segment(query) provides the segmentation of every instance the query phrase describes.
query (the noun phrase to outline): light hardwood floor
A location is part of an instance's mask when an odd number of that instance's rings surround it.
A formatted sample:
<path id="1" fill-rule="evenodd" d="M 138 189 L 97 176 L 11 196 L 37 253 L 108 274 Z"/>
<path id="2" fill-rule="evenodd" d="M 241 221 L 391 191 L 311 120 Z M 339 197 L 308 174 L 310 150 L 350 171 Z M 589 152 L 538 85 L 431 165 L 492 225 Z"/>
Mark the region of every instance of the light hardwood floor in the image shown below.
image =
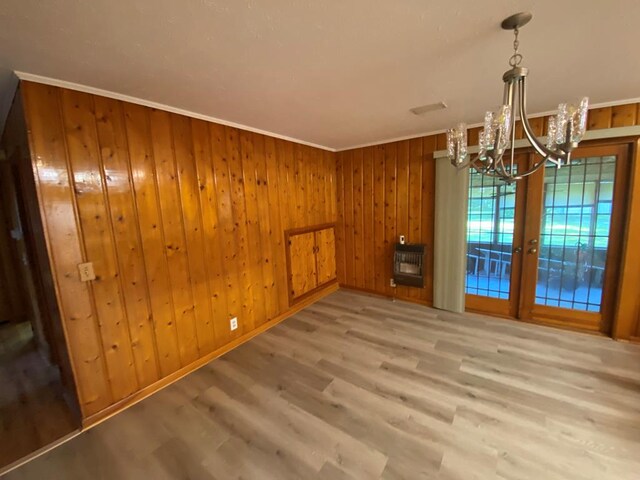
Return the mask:
<path id="1" fill-rule="evenodd" d="M 6 479 L 136 479 L 188 478 L 193 479 L 436 479 L 635 480 L 640 478 L 640 348 L 603 338 L 475 315 L 457 315 L 341 290 L 160 392 L 8 475 Z"/>
<path id="2" fill-rule="evenodd" d="M 0 469 L 5 466 L 72 432 L 75 428 L 72 416 L 65 402 L 57 368 L 46 361 L 38 351 L 32 333 L 31 326 L 27 321 L 16 324 L 0 325 Z"/>

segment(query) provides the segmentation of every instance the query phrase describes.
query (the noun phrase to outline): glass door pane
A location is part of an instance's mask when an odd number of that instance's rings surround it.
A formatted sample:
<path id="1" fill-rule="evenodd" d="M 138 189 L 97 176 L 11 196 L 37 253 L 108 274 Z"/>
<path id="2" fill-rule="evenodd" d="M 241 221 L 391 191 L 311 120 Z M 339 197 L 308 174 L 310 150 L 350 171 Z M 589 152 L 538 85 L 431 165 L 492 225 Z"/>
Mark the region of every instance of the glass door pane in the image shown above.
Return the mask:
<path id="1" fill-rule="evenodd" d="M 548 165 L 544 171 L 544 182 L 540 236 L 535 303 L 541 305 L 596 312 L 601 310 L 605 266 L 611 225 L 616 156 L 599 156 L 573 160 L 571 164 L 558 169 Z"/>
<path id="2" fill-rule="evenodd" d="M 507 184 L 503 181 L 480 174 L 474 170 L 470 168 L 467 234 L 467 260 L 466 293 L 498 299 L 510 299 L 511 279 L 516 202 L 516 184 Z"/>

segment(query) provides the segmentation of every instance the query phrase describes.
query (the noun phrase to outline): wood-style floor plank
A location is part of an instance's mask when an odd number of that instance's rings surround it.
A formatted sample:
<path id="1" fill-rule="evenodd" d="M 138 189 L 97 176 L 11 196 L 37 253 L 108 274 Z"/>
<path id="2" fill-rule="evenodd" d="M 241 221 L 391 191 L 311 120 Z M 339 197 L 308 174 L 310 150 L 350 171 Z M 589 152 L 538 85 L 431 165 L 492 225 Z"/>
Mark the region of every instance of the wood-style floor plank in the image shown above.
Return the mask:
<path id="1" fill-rule="evenodd" d="M 0 469 L 65 436 L 76 429 L 73 417 L 63 397 L 63 390 L 58 369 L 49 363 L 38 350 L 29 322 L 0 325 Z"/>
<path id="2" fill-rule="evenodd" d="M 637 480 L 640 476 L 640 347 L 615 342 L 610 339 L 470 314 L 459 315 L 342 290 L 310 306 L 284 322 L 133 407 L 7 475 L 7 480 L 49 478 L 344 479 L 436 479 Z"/>

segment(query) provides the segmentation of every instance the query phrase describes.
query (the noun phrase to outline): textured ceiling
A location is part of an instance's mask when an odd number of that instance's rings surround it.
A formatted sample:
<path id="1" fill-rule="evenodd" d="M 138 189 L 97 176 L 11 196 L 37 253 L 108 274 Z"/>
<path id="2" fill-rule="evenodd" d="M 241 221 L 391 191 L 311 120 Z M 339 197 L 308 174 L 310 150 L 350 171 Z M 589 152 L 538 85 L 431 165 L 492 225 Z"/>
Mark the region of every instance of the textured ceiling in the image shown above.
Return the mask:
<path id="1" fill-rule="evenodd" d="M 529 109 L 532 113 L 555 109 L 557 103 L 588 95 L 594 103 L 640 97 L 640 64 L 637 60 L 640 18 L 640 3 L 636 0 L 589 1 L 579 0 L 460 0 L 456 1 L 364 0 L 181 0 L 1 0 L 0 5 L 0 86 L 8 96 L 12 69 L 120 93 L 335 149 L 439 130 L 462 120 L 479 123 L 485 110 L 496 108 L 501 99 L 501 77 L 511 51 L 512 36 L 498 27 L 504 17 L 521 10 L 532 10 L 534 20 L 521 31 L 521 47 L 525 66 L 531 67 Z M 450 108 L 417 117 L 409 112 L 409 108 L 444 100 Z"/>

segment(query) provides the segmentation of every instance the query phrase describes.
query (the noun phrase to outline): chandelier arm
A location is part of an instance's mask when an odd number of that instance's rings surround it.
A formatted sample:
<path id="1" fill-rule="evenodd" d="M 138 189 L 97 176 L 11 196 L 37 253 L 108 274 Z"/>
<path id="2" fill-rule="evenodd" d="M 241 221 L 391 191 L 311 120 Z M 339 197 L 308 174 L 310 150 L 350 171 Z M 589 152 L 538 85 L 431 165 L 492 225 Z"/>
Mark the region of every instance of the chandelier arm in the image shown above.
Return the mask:
<path id="1" fill-rule="evenodd" d="M 495 162 L 495 166 L 496 166 L 495 170 L 497 173 L 496 177 L 497 176 L 504 179 L 511 177 L 511 175 L 506 169 L 504 163 L 504 157 L 505 156 L 501 155 L 498 161 Z"/>
<path id="2" fill-rule="evenodd" d="M 567 158 L 565 153 L 564 155 L 560 153 L 551 151 L 539 142 L 533 133 L 527 116 L 526 107 L 526 96 L 525 77 L 518 78 L 519 86 L 519 104 L 521 121 L 526 138 L 535 150 L 539 154 L 547 160 L 551 161 L 557 165 Z"/>
<path id="3" fill-rule="evenodd" d="M 533 167 L 526 171 L 516 176 L 512 177 L 513 180 L 520 180 L 526 177 L 531 175 L 539 170 L 545 163 L 546 159 L 542 159 L 542 160 L 535 164 L 534 165 Z"/>
<path id="4" fill-rule="evenodd" d="M 458 170 L 462 170 L 468 167 L 469 167 L 473 160 L 472 160 L 470 156 L 463 162 L 458 164 L 453 161 L 451 162 L 454 167 Z"/>

